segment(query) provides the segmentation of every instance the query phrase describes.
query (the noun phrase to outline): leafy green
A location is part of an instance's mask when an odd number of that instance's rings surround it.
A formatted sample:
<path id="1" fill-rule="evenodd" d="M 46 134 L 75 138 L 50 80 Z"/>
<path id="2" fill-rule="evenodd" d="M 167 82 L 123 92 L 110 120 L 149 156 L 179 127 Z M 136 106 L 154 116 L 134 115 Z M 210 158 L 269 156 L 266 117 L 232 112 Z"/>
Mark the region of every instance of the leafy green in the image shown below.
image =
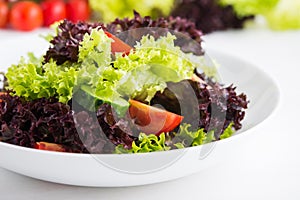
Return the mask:
<path id="1" fill-rule="evenodd" d="M 225 139 L 231 137 L 234 132 L 233 128 L 232 128 L 234 124 L 232 121 L 220 136 L 221 141 L 223 139 Z"/>
<path id="2" fill-rule="evenodd" d="M 165 142 L 166 140 L 165 133 L 163 133 L 158 136 L 151 134 L 147 135 L 143 133 L 140 133 L 138 140 L 138 142 L 133 142 L 132 144 L 132 148 L 130 149 L 126 149 L 122 146 L 124 145 L 118 145 L 115 150 L 115 153 L 119 153 L 117 154 L 124 153 L 142 153 L 158 151 L 163 151 L 170 150 L 170 147 L 166 146 Z"/>
<path id="3" fill-rule="evenodd" d="M 85 34 L 84 38 L 79 49 L 78 61 L 81 62 L 81 68 L 79 72 L 78 87 L 92 96 L 105 102 L 112 104 L 119 115 L 124 115 L 129 105 L 129 104 L 126 100 L 122 98 L 116 90 L 118 82 L 125 72 L 120 70 L 115 69 L 111 64 L 112 63 L 111 52 L 111 44 L 112 40 L 105 34 L 103 30 L 99 30 L 93 29 L 90 34 Z"/>
<path id="4" fill-rule="evenodd" d="M 210 132 L 206 133 L 206 136 L 203 143 L 206 144 L 211 142 L 215 140 L 215 138 L 214 131 L 208 131 Z"/>
<path id="5" fill-rule="evenodd" d="M 131 52 L 127 57 L 120 53 L 116 53 L 114 62 L 110 58 L 110 45 L 111 39 L 100 31 L 92 31 L 91 35 L 86 35 L 79 50 L 79 59 L 82 63 L 78 82 L 82 89 L 92 96 L 102 100 L 113 105 L 116 112 L 120 115 L 124 115 L 129 106 L 127 99 L 143 96 L 145 100 L 149 102 L 157 91 L 163 91 L 166 87 L 169 81 L 177 82 L 192 77 L 193 71 L 198 61 L 192 61 L 190 56 L 182 52 L 179 47 L 175 46 L 174 41 L 177 38 L 169 33 L 166 37 L 161 37 L 156 40 L 151 36 L 145 36 L 134 46 L 135 50 Z M 113 65 L 109 65 L 112 61 Z"/>
<path id="6" fill-rule="evenodd" d="M 134 69 L 133 69 L 123 76 L 121 80 L 118 83 L 117 91 L 122 95 L 125 96 L 131 97 L 133 98 L 138 96 L 142 96 L 146 99 L 145 100 L 149 102 L 155 94 L 158 91 L 162 91 L 167 86 L 165 81 L 163 79 L 153 72 L 153 66 L 151 65 L 146 65 L 144 66 L 138 67 Z M 165 71 L 165 68 L 162 68 L 162 71 Z"/>
<path id="7" fill-rule="evenodd" d="M 128 72 L 119 82 L 118 92 L 123 95 L 127 95 L 133 98 L 141 94 L 145 96 L 146 101 L 150 101 L 156 91 L 162 91 L 166 86 L 166 82 L 170 81 L 177 82 L 186 79 L 190 79 L 196 66 L 185 53 L 182 52 L 179 47 L 175 46 L 174 41 L 177 38 L 169 33 L 166 37 L 161 37 L 156 40 L 151 36 L 145 36 L 140 40 L 135 47 L 135 52 L 125 56 L 121 54 L 116 54 L 116 60 L 114 63 L 115 68 Z"/>
<path id="8" fill-rule="evenodd" d="M 165 151 L 171 149 L 171 144 L 178 149 L 181 149 L 187 147 L 193 146 L 197 146 L 215 141 L 214 131 L 209 131 L 207 134 L 203 129 L 199 129 L 195 131 L 190 131 L 191 125 L 185 123 L 180 126 L 179 130 L 176 134 L 174 131 L 172 140 L 170 136 L 163 133 L 158 136 L 151 134 L 147 135 L 143 133 L 140 133 L 139 137 L 137 142 L 132 142 L 132 149 L 127 149 L 122 145 L 118 145 L 115 149 L 115 153 L 119 154 L 124 153 L 141 153 L 157 151 Z M 228 136 L 229 132 L 227 129 L 227 133 L 223 136 Z M 173 142 L 177 140 L 179 142 Z"/>
<path id="9" fill-rule="evenodd" d="M 98 65 L 98 67 L 108 66 L 111 62 L 111 43 L 113 40 L 106 35 L 102 29 L 96 30 L 98 29 L 92 29 L 91 33 L 89 34 L 85 34 L 83 38 L 83 40 L 80 44 L 79 49 L 78 61 L 80 62 L 84 62 L 85 60 L 89 58 L 94 59 L 94 60 Z"/>
<path id="10" fill-rule="evenodd" d="M 190 130 L 191 126 L 192 125 L 188 124 L 185 123 L 181 125 L 180 126 L 178 133 L 175 134 L 175 138 L 180 141 L 179 143 L 175 143 L 175 145 L 178 149 L 179 146 L 181 148 L 191 146 L 197 146 L 211 142 L 215 140 L 214 133 L 214 131 L 210 131 L 207 133 L 205 132 L 203 128 L 193 131 Z"/>
<path id="11" fill-rule="evenodd" d="M 8 70 L 6 74 L 8 81 L 9 85 L 8 89 L 13 90 L 15 95 L 24 97 L 28 100 L 31 100 L 44 97 L 46 98 L 53 97 L 57 97 L 60 102 L 66 103 L 72 98 L 73 88 L 76 82 L 77 76 L 76 65 L 66 67 L 63 65 L 58 67 L 55 62 L 51 61 L 42 66 L 41 59 L 34 57 L 33 54 L 29 54 L 29 60 L 27 63 L 23 57 L 18 65 L 12 65 Z"/>

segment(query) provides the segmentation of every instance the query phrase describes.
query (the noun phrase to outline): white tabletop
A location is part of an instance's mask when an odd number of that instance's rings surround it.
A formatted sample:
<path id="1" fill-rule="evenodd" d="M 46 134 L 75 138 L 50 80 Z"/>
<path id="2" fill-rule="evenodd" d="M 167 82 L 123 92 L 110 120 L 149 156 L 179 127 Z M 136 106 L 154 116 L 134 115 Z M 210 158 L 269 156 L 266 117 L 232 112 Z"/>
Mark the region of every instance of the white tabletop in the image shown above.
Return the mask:
<path id="1" fill-rule="evenodd" d="M 255 64 L 261 67 L 275 79 L 280 87 L 281 99 L 277 112 L 260 127 L 261 132 L 254 137 L 246 144 L 240 148 L 224 163 L 211 169 L 177 180 L 154 185 L 125 188 L 85 188 L 62 185 L 40 181 L 19 175 L 0 168 L 0 199 L 7 200 L 30 200 L 35 199 L 44 200 L 49 199 L 62 200 L 117 199 L 179 199 L 232 199 L 300 199 L 299 181 L 300 177 L 300 132 L 298 128 L 300 108 L 299 109 L 300 87 L 298 83 L 300 71 L 300 31 L 275 32 L 262 28 L 245 30 L 221 32 L 206 36 L 207 45 L 237 56 Z M 0 59 L 3 58 L 3 45 L 7 37 L 16 37 L 21 33 L 0 31 Z M 39 31 L 30 34 L 39 35 Z"/>

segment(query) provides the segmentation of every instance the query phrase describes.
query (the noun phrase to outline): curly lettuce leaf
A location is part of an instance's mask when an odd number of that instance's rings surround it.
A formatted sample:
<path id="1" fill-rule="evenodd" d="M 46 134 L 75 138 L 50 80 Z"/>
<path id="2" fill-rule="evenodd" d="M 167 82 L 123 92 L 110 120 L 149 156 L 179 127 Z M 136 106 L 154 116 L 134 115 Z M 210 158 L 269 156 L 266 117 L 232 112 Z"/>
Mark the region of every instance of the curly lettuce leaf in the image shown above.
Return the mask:
<path id="1" fill-rule="evenodd" d="M 167 87 L 167 85 L 164 79 L 159 76 L 152 71 L 151 65 L 146 65 L 148 66 L 137 67 L 137 68 L 130 71 L 122 77 L 122 79 L 118 82 L 118 86 L 117 90 L 121 95 L 130 97 L 134 98 L 139 96 L 139 97 L 143 96 L 146 101 L 150 102 L 150 101 L 157 91 L 163 91 L 163 89 Z M 164 68 L 162 68 L 162 71 L 164 71 Z"/>
<path id="2" fill-rule="evenodd" d="M 224 139 L 228 138 L 232 136 L 234 132 L 233 127 L 234 123 L 232 121 L 220 136 L 221 141 L 223 139 Z"/>
<path id="3" fill-rule="evenodd" d="M 111 43 L 113 40 L 106 35 L 102 29 L 96 30 L 98 29 L 92 29 L 91 33 L 89 34 L 85 34 L 83 38 L 83 40 L 80 44 L 79 49 L 78 61 L 83 63 L 86 59 L 91 58 L 98 64 L 98 67 L 107 66 L 111 63 Z"/>
<path id="4" fill-rule="evenodd" d="M 120 145 L 116 146 L 115 151 L 115 153 L 119 154 L 122 153 L 142 153 L 158 151 L 163 151 L 170 150 L 170 146 L 169 148 L 166 144 L 166 138 L 164 133 L 163 133 L 158 136 L 151 134 L 147 135 L 143 133 L 140 133 L 139 137 L 137 142 L 133 142 L 132 144 L 132 148 L 130 149 L 125 149 L 123 145 Z"/>
<path id="5" fill-rule="evenodd" d="M 71 63 L 67 61 L 61 65 L 57 65 L 55 61 L 51 60 L 44 64 L 42 59 L 36 57 L 32 54 L 27 55 L 29 59 L 27 63 L 23 57 L 18 65 L 12 65 L 6 74 L 9 85 L 9 89 L 13 90 L 15 95 L 23 97 L 28 100 L 33 100 L 39 98 L 46 97 L 44 98 L 56 97 L 60 102 L 65 103 L 72 99 L 75 85 L 77 85 L 78 77 L 80 77 L 80 84 L 85 83 L 91 84 L 95 83 L 97 85 L 102 80 L 97 76 L 101 72 L 94 73 L 96 69 L 95 64 L 102 66 L 109 66 L 111 61 L 110 55 L 111 49 L 111 39 L 108 38 L 102 30 L 93 29 L 90 34 L 86 34 L 83 41 L 80 46 L 78 63 Z M 113 75 L 114 71 L 113 69 L 108 72 L 102 72 L 102 74 L 106 74 L 103 78 L 107 79 Z M 94 65 L 89 65 L 91 59 Z"/>
<path id="6" fill-rule="evenodd" d="M 185 124 L 180 125 L 179 130 L 176 134 L 174 131 L 172 139 L 168 134 L 163 133 L 158 136 L 153 134 L 147 135 L 141 132 L 137 141 L 132 143 L 132 149 L 126 149 L 123 145 L 119 145 L 115 147 L 115 153 L 119 154 L 126 153 L 142 153 L 158 151 L 163 151 L 170 150 L 172 145 L 173 146 L 178 149 L 194 146 L 199 146 L 205 144 L 210 143 L 216 140 L 214 135 L 214 131 L 205 132 L 203 128 L 194 131 L 190 130 L 191 126 L 192 125 L 184 123 Z M 220 140 L 228 138 L 232 136 L 234 132 L 233 125 L 235 124 L 231 123 L 228 126 L 220 136 Z"/>
<path id="7" fill-rule="evenodd" d="M 75 65 L 70 66 L 66 67 L 64 65 L 58 66 L 55 62 L 51 61 L 43 65 L 40 59 L 33 56 L 34 55 L 30 53 L 28 62 L 27 63 L 23 57 L 18 65 L 12 65 L 8 70 L 6 74 L 7 79 L 9 84 L 8 89 L 13 90 L 15 95 L 22 97 L 28 100 L 32 100 L 45 97 L 46 98 L 54 97 L 58 98 L 61 103 L 67 103 L 72 97 L 73 92 L 73 88 L 76 83 L 77 77 L 77 66 Z"/>
<path id="8" fill-rule="evenodd" d="M 203 128 L 199 129 L 195 131 L 190 130 L 191 126 L 192 125 L 188 124 L 184 123 L 185 124 L 180 125 L 179 131 L 175 135 L 176 140 L 177 140 L 181 141 L 177 143 L 174 145 L 178 148 L 182 148 L 192 146 L 197 146 L 211 142 L 215 140 L 214 133 L 214 131 L 210 131 L 207 133 L 205 132 Z"/>
<path id="9" fill-rule="evenodd" d="M 149 102 L 157 91 L 163 91 L 166 87 L 169 81 L 177 82 L 186 79 L 190 79 L 196 66 L 196 59 L 191 60 L 191 56 L 184 53 L 174 43 L 176 36 L 169 34 L 165 37 L 161 37 L 157 39 L 151 36 L 145 36 L 135 45 L 134 49 L 127 57 L 120 53 L 116 53 L 114 62 L 110 56 L 110 47 L 111 39 L 107 37 L 102 30 L 93 30 L 91 34 L 85 36 L 83 41 L 79 50 L 79 59 L 82 63 L 78 81 L 81 88 L 92 96 L 111 104 L 119 115 L 124 115 L 129 106 L 127 99 L 143 96 L 145 100 Z"/>
<path id="10" fill-rule="evenodd" d="M 163 91 L 166 87 L 166 82 L 172 81 L 173 82 L 177 82 L 186 79 L 190 79 L 196 66 L 185 53 L 182 52 L 179 47 L 175 46 L 174 41 L 177 38 L 173 35 L 169 34 L 165 37 L 161 37 L 156 40 L 151 36 L 145 36 L 135 46 L 135 51 L 127 56 L 123 56 L 122 54 L 117 54 L 114 64 L 115 68 L 120 70 L 126 72 L 120 81 L 117 91 L 122 95 L 126 95 L 132 98 L 141 95 L 145 96 L 145 101 L 150 101 L 156 92 L 157 91 Z"/>
<path id="11" fill-rule="evenodd" d="M 78 87 L 93 97 L 94 97 L 110 104 L 113 105 L 116 111 L 120 115 L 124 115 L 130 104 L 117 92 L 118 82 L 125 73 L 124 71 L 116 69 L 111 65 L 112 61 L 111 54 L 111 43 L 113 40 L 106 35 L 103 30 L 92 29 L 91 34 L 85 34 L 83 41 L 80 43 L 78 61 L 81 62 L 81 68 L 79 72 L 78 81 Z"/>

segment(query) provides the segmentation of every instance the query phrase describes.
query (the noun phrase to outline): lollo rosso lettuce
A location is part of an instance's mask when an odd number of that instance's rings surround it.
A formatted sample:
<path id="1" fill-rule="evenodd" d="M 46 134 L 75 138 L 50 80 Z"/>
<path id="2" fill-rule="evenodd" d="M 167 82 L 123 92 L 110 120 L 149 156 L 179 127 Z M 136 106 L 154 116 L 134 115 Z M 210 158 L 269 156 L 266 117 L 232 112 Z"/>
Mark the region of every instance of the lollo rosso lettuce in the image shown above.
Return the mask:
<path id="1" fill-rule="evenodd" d="M 231 4 L 220 5 L 222 1 L 216 0 L 183 0 L 178 2 L 170 14 L 175 17 L 180 17 L 186 19 L 195 23 L 196 27 L 206 34 L 214 31 L 230 29 L 235 28 L 233 29 L 238 29 L 242 28 L 247 20 L 253 19 L 253 14 L 247 15 L 239 16 L 234 9 Z M 246 0 L 237 0 L 235 2 L 243 2 Z"/>

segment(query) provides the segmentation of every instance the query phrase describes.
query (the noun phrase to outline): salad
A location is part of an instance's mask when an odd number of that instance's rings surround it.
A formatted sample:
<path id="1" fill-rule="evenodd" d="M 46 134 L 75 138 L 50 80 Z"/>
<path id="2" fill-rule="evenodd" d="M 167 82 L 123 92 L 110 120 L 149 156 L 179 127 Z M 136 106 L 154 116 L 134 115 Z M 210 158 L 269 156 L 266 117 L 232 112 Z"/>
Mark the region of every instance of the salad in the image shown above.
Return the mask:
<path id="1" fill-rule="evenodd" d="M 0 141 L 21 146 L 45 150 L 78 153 L 139 153 L 168 150 L 200 145 L 229 137 L 237 130 L 241 128 L 248 102 L 245 94 L 237 94 L 233 85 L 225 86 L 217 82 L 216 71 L 205 64 L 203 55 L 204 51 L 196 48 L 187 48 L 189 43 L 177 47 L 179 35 L 164 28 L 160 35 L 154 34 L 143 34 L 132 47 L 116 36 L 116 26 L 108 27 L 100 23 L 86 23 L 80 22 L 76 24 L 66 20 L 57 24 L 54 34 L 46 37 L 50 43 L 49 48 L 41 58 L 29 53 L 27 58 L 22 58 L 18 64 L 10 66 L 5 74 L 4 83 L 5 87 L 0 96 Z M 201 31 L 191 33 L 199 39 L 195 42 L 201 43 Z M 183 32 L 188 37 L 190 32 Z"/>

